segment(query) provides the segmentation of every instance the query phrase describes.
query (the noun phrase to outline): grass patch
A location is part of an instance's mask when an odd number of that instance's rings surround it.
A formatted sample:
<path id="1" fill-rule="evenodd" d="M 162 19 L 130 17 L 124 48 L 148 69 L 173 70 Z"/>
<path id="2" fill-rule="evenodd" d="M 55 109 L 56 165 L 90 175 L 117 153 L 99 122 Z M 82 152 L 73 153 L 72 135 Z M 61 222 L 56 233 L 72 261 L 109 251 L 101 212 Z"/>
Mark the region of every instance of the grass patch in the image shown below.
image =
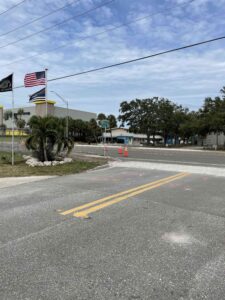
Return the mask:
<path id="1" fill-rule="evenodd" d="M 0 152 L 0 168 L 2 167 L 2 163 L 4 165 L 8 165 L 11 164 L 11 152 Z M 14 157 L 15 163 L 15 164 L 24 163 L 24 160 L 21 153 L 15 153 Z"/>
<path id="2" fill-rule="evenodd" d="M 98 161 L 94 162 L 84 161 L 80 161 L 76 160 L 72 162 L 67 164 L 54 166 L 36 167 L 31 167 L 25 164 L 21 154 L 16 154 L 15 159 L 15 165 L 13 166 L 10 165 L 11 157 L 10 153 L 0 152 L 0 177 L 11 177 L 34 176 L 42 176 L 46 175 L 51 176 L 60 176 L 78 173 L 97 167 L 106 163 L 106 161 Z M 4 158 L 1 157 L 6 157 L 6 159 Z"/>

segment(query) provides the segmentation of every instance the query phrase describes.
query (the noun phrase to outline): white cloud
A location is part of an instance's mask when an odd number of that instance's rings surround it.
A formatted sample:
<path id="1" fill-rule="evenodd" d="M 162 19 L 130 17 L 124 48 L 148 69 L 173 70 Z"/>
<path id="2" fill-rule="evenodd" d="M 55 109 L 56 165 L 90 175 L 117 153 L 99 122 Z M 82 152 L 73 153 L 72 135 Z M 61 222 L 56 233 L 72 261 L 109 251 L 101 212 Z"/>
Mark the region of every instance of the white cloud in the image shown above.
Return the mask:
<path id="1" fill-rule="evenodd" d="M 80 40 L 83 37 L 95 34 L 122 23 L 135 19 L 181 2 L 180 0 L 173 1 L 165 1 L 163 5 L 154 6 L 147 1 L 139 2 L 125 0 L 124 7 L 119 9 L 119 2 L 105 7 L 96 12 L 74 20 L 54 30 L 46 32 L 9 47 L 0 50 L 0 65 L 45 51 L 61 45 L 68 44 L 68 46 L 19 63 L 1 68 L 1 77 L 15 71 L 15 85 L 21 85 L 25 73 L 49 67 L 49 78 L 75 73 L 85 70 L 131 59 L 216 36 L 224 27 L 224 20 L 212 17 L 222 13 L 219 5 L 213 2 L 213 14 L 209 10 L 210 1 L 197 0 L 189 7 L 181 8 L 169 13 L 154 16 L 137 23 L 91 38 Z M 69 99 L 71 107 L 99 112 L 118 113 L 120 101 L 132 99 L 138 97 L 163 96 L 175 101 L 195 108 L 202 103 L 204 97 L 217 95 L 219 90 L 224 84 L 225 56 L 223 40 L 214 44 L 162 56 L 140 62 L 77 77 L 72 77 L 66 80 L 49 83 L 50 88 L 56 90 Z M 11 12 L 12 23 L 6 24 L 0 18 L 1 33 L 27 21 L 32 10 L 35 14 L 32 19 L 72 1 L 58 1 L 48 0 L 36 2 L 32 0 L 19 9 Z M 82 9 L 75 6 L 41 22 L 34 23 L 33 25 L 0 40 L 1 45 L 17 39 L 20 37 L 45 28 L 58 21 L 69 17 L 81 9 L 83 11 L 97 5 L 100 1 L 83 1 Z M 15 91 L 17 107 L 26 104 L 29 95 L 34 89 L 19 89 Z M 0 103 L 9 106 L 10 95 L 0 95 Z M 11 1 L 0 5 L 0 11 L 18 1 Z M 225 4 L 225 0 L 219 0 L 220 4 Z M 203 8 L 204 16 L 200 13 Z"/>

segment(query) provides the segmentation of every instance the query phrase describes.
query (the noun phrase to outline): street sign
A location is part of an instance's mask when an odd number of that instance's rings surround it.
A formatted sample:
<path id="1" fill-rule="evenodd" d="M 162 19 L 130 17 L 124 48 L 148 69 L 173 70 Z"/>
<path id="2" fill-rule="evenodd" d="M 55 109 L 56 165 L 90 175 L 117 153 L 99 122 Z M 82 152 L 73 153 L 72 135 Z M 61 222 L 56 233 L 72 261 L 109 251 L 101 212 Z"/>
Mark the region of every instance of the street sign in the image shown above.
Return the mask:
<path id="1" fill-rule="evenodd" d="M 101 128 L 108 129 L 109 127 L 109 121 L 107 120 L 101 120 L 100 123 Z"/>

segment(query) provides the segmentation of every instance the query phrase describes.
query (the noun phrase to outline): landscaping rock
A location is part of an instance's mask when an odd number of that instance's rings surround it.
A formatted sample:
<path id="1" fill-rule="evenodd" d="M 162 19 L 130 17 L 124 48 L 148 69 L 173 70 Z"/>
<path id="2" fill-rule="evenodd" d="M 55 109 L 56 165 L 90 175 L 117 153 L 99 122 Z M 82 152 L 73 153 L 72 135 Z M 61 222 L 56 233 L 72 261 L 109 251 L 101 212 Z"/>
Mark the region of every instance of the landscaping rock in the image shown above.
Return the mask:
<path id="1" fill-rule="evenodd" d="M 43 162 L 43 165 L 46 166 L 51 166 L 52 164 L 52 162 L 50 161 L 47 161 Z"/>
<path id="2" fill-rule="evenodd" d="M 22 156 L 24 160 L 27 160 L 32 158 L 33 157 L 26 155 L 24 155 Z"/>
<path id="3" fill-rule="evenodd" d="M 26 160 L 26 164 L 32 167 L 39 166 L 51 166 L 62 165 L 66 163 L 70 163 L 74 160 L 71 158 L 64 158 L 64 160 L 60 161 L 49 161 L 41 162 L 39 161 L 35 158 L 28 156 L 25 155 L 22 157 Z"/>
<path id="4" fill-rule="evenodd" d="M 67 163 L 68 163 L 72 162 L 72 158 L 64 158 L 64 162 Z"/>

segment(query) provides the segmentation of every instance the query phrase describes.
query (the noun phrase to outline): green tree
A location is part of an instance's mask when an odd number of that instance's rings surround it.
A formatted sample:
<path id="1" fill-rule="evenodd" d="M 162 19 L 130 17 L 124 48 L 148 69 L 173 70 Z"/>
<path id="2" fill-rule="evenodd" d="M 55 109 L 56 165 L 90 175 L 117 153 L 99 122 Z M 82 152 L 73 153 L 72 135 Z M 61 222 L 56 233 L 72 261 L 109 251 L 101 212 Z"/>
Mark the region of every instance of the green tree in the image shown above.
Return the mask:
<path id="1" fill-rule="evenodd" d="M 188 110 L 187 108 L 183 108 L 180 104 L 180 106 L 178 106 L 175 104 L 174 103 L 174 108 L 172 122 L 172 126 L 171 131 L 174 137 L 175 144 L 178 144 L 179 142 L 179 138 L 181 135 L 181 128 L 184 123 L 188 120 Z"/>
<path id="2" fill-rule="evenodd" d="M 75 140 L 85 142 L 87 137 L 88 124 L 89 123 L 80 119 L 75 119 L 77 120 L 73 120 L 73 135 Z"/>
<path id="3" fill-rule="evenodd" d="M 222 95 L 223 101 L 225 98 L 225 85 L 220 91 Z"/>
<path id="4" fill-rule="evenodd" d="M 98 126 L 100 127 L 101 136 L 103 137 L 103 130 L 101 126 L 101 122 L 102 120 L 106 120 L 107 118 L 105 114 L 103 113 L 99 113 L 97 117 Z"/>
<path id="5" fill-rule="evenodd" d="M 199 132 L 199 113 L 193 111 L 188 113 L 187 114 L 184 121 L 180 126 L 179 134 L 180 136 L 185 142 L 186 143 L 192 138 L 193 141 L 194 139 Z"/>
<path id="6" fill-rule="evenodd" d="M 103 113 L 99 113 L 97 117 L 97 120 L 100 121 L 107 119 L 106 115 Z"/>
<path id="7" fill-rule="evenodd" d="M 107 116 L 107 120 L 109 121 L 109 125 L 110 129 L 118 127 L 117 126 L 117 120 L 115 116 L 111 114 Z"/>
<path id="8" fill-rule="evenodd" d="M 56 123 L 57 139 L 53 141 L 55 142 L 57 146 L 56 155 L 58 155 L 62 152 L 65 152 L 66 150 L 66 155 L 68 155 L 72 150 L 74 146 L 74 142 L 72 138 L 69 136 L 68 138 L 67 135 L 66 130 L 67 122 L 66 118 L 55 118 L 54 122 Z M 54 144 L 53 147 L 54 149 Z"/>
<path id="9" fill-rule="evenodd" d="M 18 119 L 17 118 L 16 123 L 17 128 L 21 130 L 22 128 L 23 130 L 26 124 L 25 120 L 23 119 Z"/>
<path id="10" fill-rule="evenodd" d="M 170 134 L 173 135 L 174 133 L 174 113 L 176 105 L 167 99 L 163 98 L 161 98 L 158 103 L 158 120 L 159 120 L 158 124 L 158 128 L 162 135 L 164 139 L 164 144 L 166 144 L 169 136 Z"/>
<path id="11" fill-rule="evenodd" d="M 21 120 L 22 118 L 22 117 L 24 114 L 24 109 L 20 108 L 19 108 L 17 112 L 17 117 L 18 115 Z"/>
<path id="12" fill-rule="evenodd" d="M 89 128 L 90 136 L 92 137 L 93 136 L 96 143 L 98 142 L 98 137 L 101 133 L 101 130 L 99 126 L 98 125 L 97 121 L 95 119 L 91 119 L 89 122 Z M 91 139 L 90 137 L 90 141 Z"/>
<path id="13" fill-rule="evenodd" d="M 23 130 L 26 124 L 26 123 L 24 119 L 22 119 L 23 113 L 24 115 L 24 110 L 21 108 L 20 108 L 15 115 L 15 123 L 18 129 Z"/>
<path id="14" fill-rule="evenodd" d="M 26 146 L 29 150 L 33 150 L 35 154 L 40 161 L 50 161 L 55 159 L 56 155 L 58 155 L 61 150 L 66 151 L 64 150 L 70 151 L 73 146 L 73 140 L 65 138 L 63 120 L 55 117 L 49 116 L 45 117 L 33 116 L 29 121 L 29 125 L 31 130 L 31 134 L 26 141 Z"/>
<path id="15" fill-rule="evenodd" d="M 4 124 L 3 123 L 0 127 L 0 134 L 5 134 L 5 132 L 7 128 L 8 127 Z"/>
<path id="16" fill-rule="evenodd" d="M 220 97 L 216 97 L 213 99 L 209 97 L 205 99 L 203 107 L 199 110 L 199 133 L 203 136 L 205 136 L 209 133 L 215 133 L 217 137 L 217 146 L 218 144 L 218 135 L 221 133 L 225 133 L 225 98 L 221 99 Z"/>
<path id="17" fill-rule="evenodd" d="M 12 111 L 10 110 L 6 110 L 4 113 L 4 120 L 6 121 L 12 118 Z"/>
<path id="18" fill-rule="evenodd" d="M 109 127 L 111 135 L 111 142 L 113 141 L 112 132 L 112 128 L 116 128 L 117 126 L 117 120 L 115 116 L 111 114 L 107 116 L 107 120 L 109 121 Z"/>
<path id="19" fill-rule="evenodd" d="M 132 131 L 145 133 L 147 136 L 147 144 L 150 144 L 150 136 L 153 135 L 154 137 L 157 131 L 158 123 L 158 97 L 153 98 L 141 100 L 142 99 L 136 99 L 129 102 L 125 101 L 120 104 L 120 114 L 118 118 L 121 122 L 123 126 L 128 125 Z"/>

